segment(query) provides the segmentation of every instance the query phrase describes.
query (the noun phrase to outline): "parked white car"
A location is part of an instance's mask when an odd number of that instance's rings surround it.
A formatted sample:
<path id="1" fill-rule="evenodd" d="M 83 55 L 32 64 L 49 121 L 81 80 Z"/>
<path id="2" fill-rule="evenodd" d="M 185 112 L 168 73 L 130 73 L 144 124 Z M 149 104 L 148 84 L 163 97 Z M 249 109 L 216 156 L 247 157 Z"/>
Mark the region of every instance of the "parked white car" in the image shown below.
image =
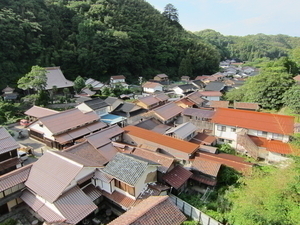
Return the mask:
<path id="1" fill-rule="evenodd" d="M 28 156 L 26 152 L 18 151 L 18 158 L 19 158 L 23 161 L 27 160 L 28 158 Z"/>

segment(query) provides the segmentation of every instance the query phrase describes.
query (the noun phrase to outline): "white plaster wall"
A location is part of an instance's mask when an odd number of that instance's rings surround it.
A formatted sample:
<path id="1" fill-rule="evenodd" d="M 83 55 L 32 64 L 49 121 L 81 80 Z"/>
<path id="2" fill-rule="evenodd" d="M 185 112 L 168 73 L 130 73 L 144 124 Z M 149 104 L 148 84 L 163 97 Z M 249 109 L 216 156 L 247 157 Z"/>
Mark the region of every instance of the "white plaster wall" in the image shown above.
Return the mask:
<path id="1" fill-rule="evenodd" d="M 44 137 L 47 137 L 49 139 L 54 140 L 53 135 L 52 137 L 52 133 L 45 125 L 41 126 L 37 123 L 34 124 L 29 127 L 32 128 L 37 131 L 44 134 Z"/>
<path id="2" fill-rule="evenodd" d="M 154 166 L 150 165 L 140 178 L 137 183 L 135 187 L 135 197 L 139 197 L 138 196 L 146 185 L 147 183 L 145 182 L 148 174 L 153 172 L 157 172 L 157 166 Z M 155 179 L 156 180 L 154 180 L 149 183 L 153 182 L 156 182 L 157 180 L 157 173 Z"/>

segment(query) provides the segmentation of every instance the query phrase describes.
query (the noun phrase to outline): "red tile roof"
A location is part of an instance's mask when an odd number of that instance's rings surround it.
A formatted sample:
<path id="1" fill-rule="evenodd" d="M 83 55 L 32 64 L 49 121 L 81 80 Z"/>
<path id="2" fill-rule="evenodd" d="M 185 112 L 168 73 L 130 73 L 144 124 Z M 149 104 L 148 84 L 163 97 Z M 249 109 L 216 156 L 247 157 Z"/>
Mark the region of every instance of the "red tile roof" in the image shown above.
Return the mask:
<path id="1" fill-rule="evenodd" d="M 209 176 L 217 177 L 219 171 L 221 166 L 221 163 L 205 159 L 206 158 L 199 157 L 195 157 L 195 158 L 192 162 L 192 168 L 193 168 L 204 174 L 211 175 Z"/>
<path id="2" fill-rule="evenodd" d="M 195 152 L 198 148 L 198 145 L 185 141 L 177 139 L 164 135 L 151 131 L 145 129 L 130 125 L 123 128 L 129 135 L 132 135 L 138 137 L 142 139 L 156 143 L 179 151 L 191 154 Z"/>
<path id="3" fill-rule="evenodd" d="M 140 203 L 116 219 L 109 223 L 109 225 L 121 225 L 119 224 L 126 225 L 155 225 L 153 224 L 162 225 L 179 225 L 187 219 L 182 212 L 175 205 L 169 198 L 168 196 L 151 196 Z"/>
<path id="4" fill-rule="evenodd" d="M 191 139 L 190 142 L 197 144 L 201 144 L 210 145 L 218 139 L 214 136 L 208 135 L 204 133 L 199 133 Z"/>
<path id="5" fill-rule="evenodd" d="M 192 106 L 196 104 L 192 102 L 187 99 L 184 98 L 176 101 L 174 102 L 176 103 L 180 103 L 184 104 L 188 106 Z"/>
<path id="6" fill-rule="evenodd" d="M 218 97 L 222 96 L 222 93 L 218 91 L 202 91 L 199 93 L 203 96 Z"/>
<path id="7" fill-rule="evenodd" d="M 105 191 L 102 191 L 103 196 L 104 196 L 117 204 L 127 209 L 134 205 L 136 202 L 136 200 L 125 195 L 117 191 L 115 191 L 111 194 Z"/>
<path id="8" fill-rule="evenodd" d="M 212 122 L 214 123 L 245 128 L 256 130 L 282 134 L 288 135 L 293 133 L 294 117 L 276 114 L 258 112 L 242 110 L 234 109 L 218 108 L 214 116 L 213 117 Z"/>
<path id="9" fill-rule="evenodd" d="M 299 82 L 300 80 L 300 75 L 298 75 L 293 78 L 294 80 Z"/>
<path id="10" fill-rule="evenodd" d="M 221 107 L 224 108 L 228 108 L 229 104 L 229 101 L 210 101 L 210 107 L 217 108 Z"/>
<path id="11" fill-rule="evenodd" d="M 284 143 L 280 141 L 276 140 L 267 140 L 266 138 L 254 136 L 249 135 L 249 136 L 251 139 L 257 146 L 266 148 L 266 150 L 282 154 L 290 154 L 294 152 L 293 148 L 292 147 L 289 143 Z"/>
<path id="12" fill-rule="evenodd" d="M 199 153 L 199 154 L 201 158 L 217 162 L 229 167 L 231 167 L 238 171 L 245 173 L 248 173 L 251 169 L 253 165 L 253 163 L 246 162 L 244 158 L 228 154 L 223 153 L 217 154 L 208 153 L 204 152 Z"/>
<path id="13" fill-rule="evenodd" d="M 188 170 L 187 170 L 181 166 L 178 165 L 169 172 L 162 177 L 163 180 L 176 189 L 178 189 L 194 174 Z"/>
<path id="14" fill-rule="evenodd" d="M 112 80 L 125 79 L 125 76 L 123 75 L 114 75 L 116 76 L 111 76 L 111 78 Z"/>
<path id="15" fill-rule="evenodd" d="M 155 82 L 147 82 L 143 84 L 142 87 L 147 88 L 154 88 L 158 86 L 164 86 L 159 83 Z"/>
<path id="16" fill-rule="evenodd" d="M 191 177 L 191 179 L 195 180 L 201 183 L 203 183 L 211 186 L 215 186 L 217 184 L 217 180 L 212 179 L 204 176 L 203 175 L 193 174 Z"/>
<path id="17" fill-rule="evenodd" d="M 23 183 L 27 180 L 32 164 L 30 164 L 12 171 L 4 175 L 0 176 L 0 192 L 1 192 L 10 188 L 16 185 Z"/>

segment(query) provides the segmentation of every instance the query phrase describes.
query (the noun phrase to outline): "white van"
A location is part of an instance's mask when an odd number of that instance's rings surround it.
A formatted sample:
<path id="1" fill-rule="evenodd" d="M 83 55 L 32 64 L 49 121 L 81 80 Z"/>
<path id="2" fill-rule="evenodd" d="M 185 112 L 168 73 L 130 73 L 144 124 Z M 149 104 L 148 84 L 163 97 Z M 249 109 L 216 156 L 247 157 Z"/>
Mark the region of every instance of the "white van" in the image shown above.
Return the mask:
<path id="1" fill-rule="evenodd" d="M 27 153 L 20 151 L 18 151 L 18 158 L 19 158 L 23 161 L 27 160 L 28 158 Z"/>

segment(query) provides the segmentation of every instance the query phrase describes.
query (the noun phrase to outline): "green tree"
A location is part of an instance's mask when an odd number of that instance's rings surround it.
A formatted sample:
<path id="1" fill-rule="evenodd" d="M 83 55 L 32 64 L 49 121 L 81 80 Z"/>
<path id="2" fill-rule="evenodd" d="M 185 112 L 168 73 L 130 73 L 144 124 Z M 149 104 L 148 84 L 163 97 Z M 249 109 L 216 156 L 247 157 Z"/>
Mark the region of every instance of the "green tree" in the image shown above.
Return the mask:
<path id="1" fill-rule="evenodd" d="M 172 21 L 179 22 L 179 18 L 178 11 L 175 6 L 169 3 L 169 4 L 166 5 L 164 9 L 164 12 L 161 14 L 163 15 Z"/>
<path id="2" fill-rule="evenodd" d="M 182 59 L 180 64 L 179 67 L 178 73 L 180 77 L 183 76 L 192 76 L 192 67 L 191 60 L 189 56 L 186 56 L 188 57 Z"/>
<path id="3" fill-rule="evenodd" d="M 285 225 L 291 225 L 298 224 L 300 220 L 300 212 L 299 203 L 300 197 L 299 172 L 299 159 L 296 159 L 297 162 L 291 163 L 277 168 L 273 168 L 267 171 L 263 171 L 258 169 L 254 170 L 251 176 L 244 177 L 240 179 L 241 185 L 228 191 L 227 196 L 232 205 L 231 209 L 227 216 L 229 224 L 258 225 L 268 224 Z"/>
<path id="4" fill-rule="evenodd" d="M 32 89 L 39 91 L 37 92 L 44 90 L 46 86 L 47 82 L 47 74 L 46 76 L 47 71 L 46 69 L 39 66 L 32 66 L 31 71 L 22 77 L 18 80 L 18 88 L 25 90 Z"/>
<path id="5" fill-rule="evenodd" d="M 77 76 L 74 82 L 74 88 L 77 93 L 78 93 L 82 90 L 81 89 L 85 87 L 85 81 L 81 76 Z"/>
<path id="6" fill-rule="evenodd" d="M 295 84 L 290 88 L 283 94 L 283 99 L 284 105 L 288 107 L 294 112 L 300 114 L 300 85 Z"/>

